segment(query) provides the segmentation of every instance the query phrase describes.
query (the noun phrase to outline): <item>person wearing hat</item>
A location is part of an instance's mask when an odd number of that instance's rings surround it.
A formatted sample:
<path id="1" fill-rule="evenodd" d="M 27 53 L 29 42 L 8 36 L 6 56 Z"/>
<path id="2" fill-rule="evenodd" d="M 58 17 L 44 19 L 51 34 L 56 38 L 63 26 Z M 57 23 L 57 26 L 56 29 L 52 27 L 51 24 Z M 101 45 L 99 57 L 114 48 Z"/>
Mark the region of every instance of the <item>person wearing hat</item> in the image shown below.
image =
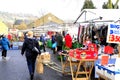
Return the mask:
<path id="1" fill-rule="evenodd" d="M 29 72 L 30 76 L 30 79 L 33 80 L 34 76 L 35 66 L 36 59 L 38 54 L 42 54 L 41 53 L 38 41 L 37 40 L 33 38 L 33 32 L 32 31 L 28 31 L 27 35 L 26 33 L 27 37 L 24 41 L 23 45 L 22 46 L 21 54 L 23 55 L 25 51 L 25 53 L 26 59 Z M 39 53 L 35 52 L 32 51 L 33 47 L 36 47 L 39 51 Z"/>
<path id="2" fill-rule="evenodd" d="M 8 51 L 10 47 L 10 43 L 8 39 L 8 37 L 7 39 L 5 33 L 3 36 L 2 34 L 2 39 L 0 43 L 2 47 L 2 59 L 6 60 L 7 53 L 7 49 Z"/>

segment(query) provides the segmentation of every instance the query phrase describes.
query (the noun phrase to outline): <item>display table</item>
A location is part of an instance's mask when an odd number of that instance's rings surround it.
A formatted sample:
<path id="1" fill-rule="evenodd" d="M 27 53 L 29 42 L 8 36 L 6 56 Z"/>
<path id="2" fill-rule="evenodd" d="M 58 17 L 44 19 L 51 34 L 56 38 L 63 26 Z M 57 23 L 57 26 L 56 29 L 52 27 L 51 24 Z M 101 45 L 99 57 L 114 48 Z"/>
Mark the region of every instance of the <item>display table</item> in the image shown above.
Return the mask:
<path id="1" fill-rule="evenodd" d="M 89 80 L 90 78 L 91 73 L 94 66 L 94 63 L 96 59 L 78 59 L 67 54 L 61 54 L 67 57 L 67 60 L 63 63 L 62 59 L 63 60 L 61 55 L 61 58 L 62 70 L 63 74 L 70 73 L 71 73 L 72 77 L 72 80 Z M 70 69 L 70 72 L 66 71 L 68 72 L 65 71 L 66 66 L 67 68 L 69 65 Z M 86 75 L 83 77 L 79 77 L 79 75 Z M 85 64 L 88 64 L 89 62 L 89 69 L 88 66 Z M 77 69 L 74 68 L 75 66 L 76 68 Z M 84 67 L 81 67 L 82 66 Z"/>
<path id="2" fill-rule="evenodd" d="M 85 48 L 70 49 L 72 50 L 67 51 L 67 54 L 65 54 L 61 52 L 60 54 L 65 56 L 67 57 L 65 62 L 63 63 L 62 55 L 61 58 L 61 63 L 63 67 L 62 68 L 64 74 L 65 72 L 65 67 L 69 66 L 70 68 L 70 72 L 72 76 L 72 80 L 89 80 L 90 78 L 91 73 L 94 66 L 94 62 L 98 59 L 98 52 L 96 44 L 90 44 L 89 43 L 88 48 L 84 49 Z"/>
<path id="3" fill-rule="evenodd" d="M 79 62 L 77 61 L 70 61 L 69 56 L 66 54 L 62 54 L 61 57 L 61 59 L 62 71 L 63 74 L 71 74 L 71 69 L 69 70 L 65 68 L 73 66 L 78 66 Z M 68 60 L 64 61 L 63 61 L 62 57 L 63 59 L 62 55 L 64 55 L 64 57 Z M 73 73 L 76 73 L 76 71 L 73 71 Z M 70 65 L 70 63 L 71 63 L 71 64 Z"/>
<path id="4" fill-rule="evenodd" d="M 69 60 L 70 64 L 70 67 L 72 76 L 72 80 L 89 80 L 90 78 L 91 72 L 93 68 L 95 59 L 76 59 L 78 60 L 78 64 L 76 73 L 74 73 L 73 68 L 72 64 L 73 66 L 72 59 L 71 58 L 73 57 L 69 57 L 70 61 Z M 85 66 L 86 62 L 87 63 L 90 62 L 91 64 L 92 65 L 88 67 L 90 67 L 88 71 L 86 64 Z M 85 74 L 85 76 L 83 77 L 78 77 L 79 74 Z M 84 71 L 80 71 L 81 65 L 84 67 Z"/>
<path id="5" fill-rule="evenodd" d="M 80 50 L 76 49 L 76 50 L 70 50 L 69 49 L 68 54 L 60 53 L 61 54 L 61 58 L 62 70 L 64 74 L 67 73 L 71 73 L 72 77 L 72 80 L 89 80 L 90 78 L 91 73 L 94 66 L 94 62 L 96 61 L 97 57 L 97 55 L 95 54 L 98 54 L 88 50 Z M 70 68 L 70 72 L 66 72 L 65 70 L 66 69 L 64 68 L 69 66 Z M 65 60 L 64 64 L 62 60 L 63 56 L 62 58 L 63 54 L 66 58 L 66 62 Z M 80 75 L 85 75 L 83 76 Z M 76 52 L 77 51 L 77 54 Z"/>
<path id="6" fill-rule="evenodd" d="M 120 78 L 120 71 L 115 71 L 115 65 L 113 64 L 109 64 L 105 66 L 103 66 L 100 64 L 95 64 L 96 73 L 100 76 L 98 77 L 100 77 L 106 80 L 119 80 Z"/>

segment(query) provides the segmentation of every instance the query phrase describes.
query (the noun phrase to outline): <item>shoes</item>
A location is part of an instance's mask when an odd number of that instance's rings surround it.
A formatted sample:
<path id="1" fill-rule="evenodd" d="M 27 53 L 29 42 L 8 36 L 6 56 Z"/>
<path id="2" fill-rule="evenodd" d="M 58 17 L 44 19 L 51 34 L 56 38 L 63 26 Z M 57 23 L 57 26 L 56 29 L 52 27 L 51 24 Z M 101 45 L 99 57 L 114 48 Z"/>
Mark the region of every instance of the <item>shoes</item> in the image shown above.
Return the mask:
<path id="1" fill-rule="evenodd" d="M 30 80 L 33 80 L 34 75 L 32 73 L 30 76 Z"/>
<path id="2" fill-rule="evenodd" d="M 5 60 L 6 60 L 6 57 L 2 56 L 2 59 Z"/>

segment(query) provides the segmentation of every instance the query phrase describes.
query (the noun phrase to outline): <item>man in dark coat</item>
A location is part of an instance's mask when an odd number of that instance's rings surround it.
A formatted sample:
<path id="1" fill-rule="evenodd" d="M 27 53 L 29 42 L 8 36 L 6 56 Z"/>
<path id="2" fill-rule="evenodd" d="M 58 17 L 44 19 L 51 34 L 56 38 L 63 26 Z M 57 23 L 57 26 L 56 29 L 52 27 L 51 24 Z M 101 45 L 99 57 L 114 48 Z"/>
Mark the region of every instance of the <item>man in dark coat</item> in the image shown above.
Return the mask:
<path id="1" fill-rule="evenodd" d="M 63 41 L 63 37 L 60 33 L 56 33 L 56 37 L 57 47 L 57 51 L 62 51 Z"/>
<path id="2" fill-rule="evenodd" d="M 38 54 L 41 54 L 40 48 L 37 40 L 35 39 L 33 39 L 33 33 L 34 32 L 30 31 L 27 33 L 27 37 L 24 42 L 22 47 L 21 54 L 23 55 L 25 51 L 26 61 L 27 59 L 27 64 L 29 71 L 30 75 L 30 79 L 33 80 L 35 68 L 35 64 L 36 60 Z M 39 53 L 33 52 L 32 51 L 33 47 L 36 47 L 39 51 Z"/>

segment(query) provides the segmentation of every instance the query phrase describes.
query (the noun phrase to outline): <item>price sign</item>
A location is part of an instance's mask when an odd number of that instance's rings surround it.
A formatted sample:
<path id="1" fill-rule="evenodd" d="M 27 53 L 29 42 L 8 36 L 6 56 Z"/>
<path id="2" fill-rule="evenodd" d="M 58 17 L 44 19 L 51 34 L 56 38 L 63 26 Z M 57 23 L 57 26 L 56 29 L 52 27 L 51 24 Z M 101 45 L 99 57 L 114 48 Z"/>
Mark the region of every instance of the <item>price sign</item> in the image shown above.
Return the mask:
<path id="1" fill-rule="evenodd" d="M 107 42 L 110 43 L 120 43 L 120 24 L 109 24 L 108 29 L 107 38 Z"/>

